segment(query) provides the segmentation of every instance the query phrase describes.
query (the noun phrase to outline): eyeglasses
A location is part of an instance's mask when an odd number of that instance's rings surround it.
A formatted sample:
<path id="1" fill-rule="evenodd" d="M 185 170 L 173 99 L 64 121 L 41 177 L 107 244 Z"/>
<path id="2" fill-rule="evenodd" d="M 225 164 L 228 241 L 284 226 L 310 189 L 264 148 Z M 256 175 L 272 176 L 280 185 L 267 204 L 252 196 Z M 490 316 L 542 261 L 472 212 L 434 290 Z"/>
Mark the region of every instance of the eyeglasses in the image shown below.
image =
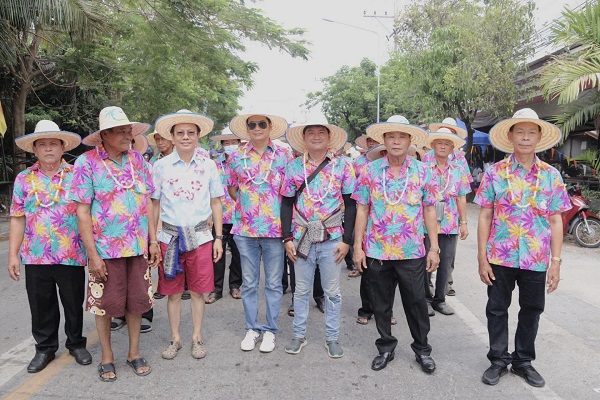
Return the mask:
<path id="1" fill-rule="evenodd" d="M 261 121 L 257 122 L 247 122 L 247 125 L 250 130 L 254 130 L 258 124 L 259 129 L 266 129 L 268 125 L 269 124 L 265 121 Z"/>

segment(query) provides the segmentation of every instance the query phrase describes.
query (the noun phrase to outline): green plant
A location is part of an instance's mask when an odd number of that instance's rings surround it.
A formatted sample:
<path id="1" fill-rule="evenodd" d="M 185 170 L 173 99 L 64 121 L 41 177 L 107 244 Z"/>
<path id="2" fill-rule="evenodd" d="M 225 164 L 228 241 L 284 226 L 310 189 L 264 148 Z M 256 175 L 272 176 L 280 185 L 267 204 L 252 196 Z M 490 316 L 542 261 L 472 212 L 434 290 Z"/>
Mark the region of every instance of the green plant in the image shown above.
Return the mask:
<path id="1" fill-rule="evenodd" d="M 590 149 L 587 149 L 586 151 L 582 153 L 576 158 L 575 157 L 576 160 L 585 162 L 591 166 L 591 167 L 597 171 L 599 171 L 600 169 L 600 151 L 594 151 Z"/>

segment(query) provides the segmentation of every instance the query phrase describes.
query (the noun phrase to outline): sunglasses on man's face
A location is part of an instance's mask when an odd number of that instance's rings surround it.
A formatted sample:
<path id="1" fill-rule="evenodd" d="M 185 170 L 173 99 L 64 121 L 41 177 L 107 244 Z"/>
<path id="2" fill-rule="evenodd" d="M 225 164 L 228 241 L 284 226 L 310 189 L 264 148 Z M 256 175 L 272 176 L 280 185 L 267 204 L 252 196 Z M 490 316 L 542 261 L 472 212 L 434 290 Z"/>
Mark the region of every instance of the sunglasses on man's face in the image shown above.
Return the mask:
<path id="1" fill-rule="evenodd" d="M 268 125 L 269 124 L 265 121 L 261 121 L 257 122 L 248 122 L 247 125 L 250 130 L 254 130 L 258 124 L 259 129 L 266 129 Z"/>

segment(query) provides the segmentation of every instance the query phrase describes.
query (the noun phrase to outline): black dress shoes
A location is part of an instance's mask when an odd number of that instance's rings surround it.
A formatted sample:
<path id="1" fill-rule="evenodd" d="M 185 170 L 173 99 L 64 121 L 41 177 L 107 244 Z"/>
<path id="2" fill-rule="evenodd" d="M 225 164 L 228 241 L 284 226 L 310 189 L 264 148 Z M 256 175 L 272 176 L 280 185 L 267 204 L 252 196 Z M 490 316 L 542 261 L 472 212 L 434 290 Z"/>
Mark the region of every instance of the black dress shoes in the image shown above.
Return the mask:
<path id="1" fill-rule="evenodd" d="M 537 387 L 542 387 L 545 385 L 545 381 L 541 375 L 537 372 L 533 366 L 529 365 L 525 365 L 520 367 L 516 367 L 512 366 L 510 371 L 514 374 L 524 378 L 526 382 L 532 386 Z"/>
<path id="2" fill-rule="evenodd" d="M 493 363 L 484 373 L 482 377 L 482 382 L 488 385 L 496 385 L 499 381 L 501 377 L 505 375 L 508 371 L 506 366 L 498 365 Z"/>
<path id="3" fill-rule="evenodd" d="M 92 360 L 92 356 L 86 348 L 74 348 L 76 349 L 71 349 L 69 350 L 69 354 L 73 356 L 78 364 L 83 365 L 87 365 L 91 364 Z"/>
<path id="4" fill-rule="evenodd" d="M 416 355 L 416 361 L 421 365 L 421 369 L 425 372 L 427 373 L 431 373 L 435 371 L 436 367 L 434 360 L 429 356 L 425 355 Z"/>
<path id="5" fill-rule="evenodd" d="M 388 363 L 394 359 L 394 352 L 384 352 L 375 357 L 372 363 L 372 369 L 376 371 L 382 370 L 386 367 Z"/>
<path id="6" fill-rule="evenodd" d="M 34 357 L 28 365 L 27 370 L 30 373 L 36 373 L 42 371 L 55 357 L 54 353 L 45 354 L 47 353 L 36 353 Z"/>

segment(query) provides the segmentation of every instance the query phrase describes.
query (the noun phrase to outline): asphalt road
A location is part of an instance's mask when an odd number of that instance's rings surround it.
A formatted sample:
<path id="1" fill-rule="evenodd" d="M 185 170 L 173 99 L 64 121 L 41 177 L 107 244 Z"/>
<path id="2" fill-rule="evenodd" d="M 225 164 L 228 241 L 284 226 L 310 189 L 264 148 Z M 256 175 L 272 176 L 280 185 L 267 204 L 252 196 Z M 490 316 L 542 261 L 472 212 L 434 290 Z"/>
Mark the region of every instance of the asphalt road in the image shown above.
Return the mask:
<path id="1" fill-rule="evenodd" d="M 374 342 L 378 335 L 373 320 L 366 327 L 355 324 L 356 312 L 359 306 L 359 278 L 346 278 L 346 270 L 341 271 L 343 303 L 340 342 L 346 351 L 342 359 L 329 359 L 324 348 L 324 316 L 315 307 L 311 307 L 307 334 L 308 344 L 299 355 L 287 355 L 283 348 L 292 335 L 292 319 L 285 314 L 292 297 L 289 291 L 285 294 L 279 320 L 280 333 L 274 353 L 262 354 L 257 349 L 246 354 L 238 348 L 245 332 L 242 302 L 227 296 L 207 308 L 203 332 L 209 355 L 203 360 L 195 360 L 190 356 L 191 328 L 188 302 L 184 302 L 182 329 L 184 347 L 174 361 L 163 360 L 159 355 L 169 339 L 166 299 L 157 301 L 153 331 L 142 335 L 141 351 L 154 368 L 147 377 L 137 377 L 125 363 L 127 348 L 126 329 L 113 333 L 118 380 L 112 384 L 99 382 L 96 371 L 100 353 L 92 315 L 86 313 L 84 328 L 94 360 L 91 366 L 79 366 L 62 346 L 55 361 L 39 374 L 28 374 L 24 369 L 34 353 L 30 330 L 30 316 L 23 282 L 11 282 L 4 267 L 0 280 L 0 394 L 3 398 L 68 399 L 84 398 L 107 399 L 135 398 L 144 399 L 183 399 L 197 397 L 208 399 L 390 399 L 394 398 L 473 399 L 500 398 L 527 399 L 600 399 L 600 249 L 583 249 L 567 237 L 563 252 L 562 280 L 557 291 L 548 296 L 537 340 L 537 359 L 534 364 L 547 381 L 546 387 L 540 389 L 531 387 L 518 377 L 508 373 L 494 388 L 481 383 L 481 375 L 488 366 L 485 309 L 486 300 L 485 287 L 479 280 L 476 261 L 476 206 L 469 204 L 470 237 L 459 245 L 454 279 L 457 296 L 447 300 L 458 312 L 452 316 L 437 315 L 431 318 L 430 340 L 437 369 L 433 375 L 424 375 L 416 362 L 409 346 L 410 337 L 398 295 L 394 311 L 399 323 L 392 330 L 399 340 L 395 360 L 380 372 L 370 370 L 370 363 L 377 353 Z M 516 326 L 516 309 L 513 304 L 510 318 L 511 336 Z M 6 266 L 7 244 L 0 242 L 0 257 Z M 260 310 L 264 320 L 264 304 Z"/>

